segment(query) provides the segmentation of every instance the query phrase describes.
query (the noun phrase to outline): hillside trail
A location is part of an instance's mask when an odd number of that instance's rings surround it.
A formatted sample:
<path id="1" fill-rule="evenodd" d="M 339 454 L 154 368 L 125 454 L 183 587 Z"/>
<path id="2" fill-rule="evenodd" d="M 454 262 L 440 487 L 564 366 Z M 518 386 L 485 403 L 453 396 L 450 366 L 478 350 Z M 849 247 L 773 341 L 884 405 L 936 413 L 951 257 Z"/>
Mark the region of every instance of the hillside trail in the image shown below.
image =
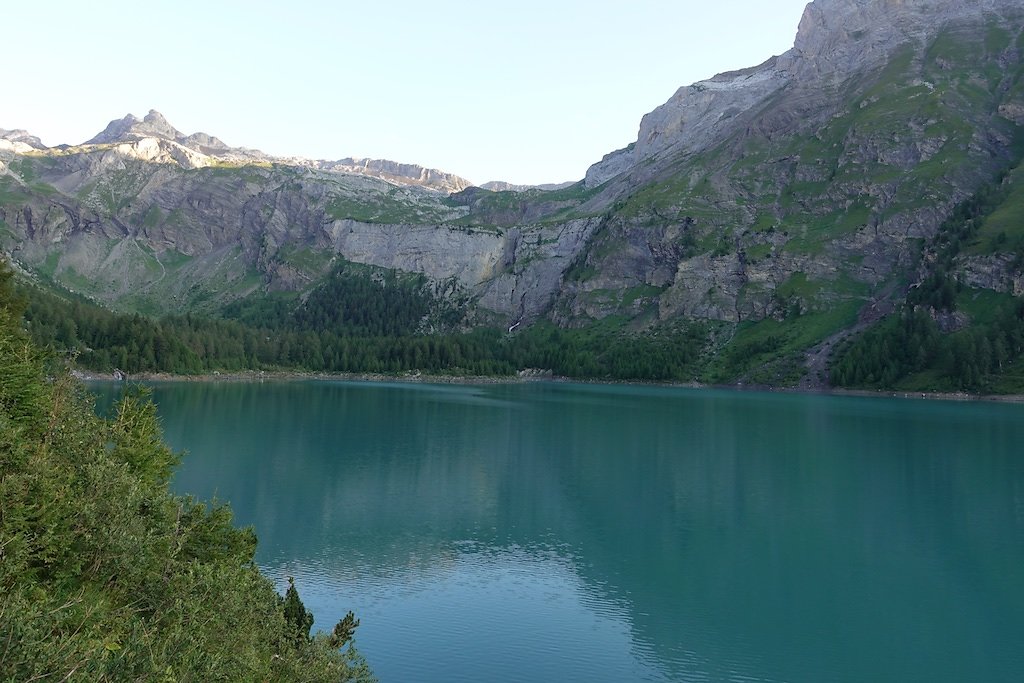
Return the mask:
<path id="1" fill-rule="evenodd" d="M 167 271 L 158 254 L 155 250 L 151 253 L 147 252 L 139 243 L 137 238 L 133 237 L 132 240 L 133 243 L 144 258 L 151 255 L 160 267 L 161 271 L 161 275 L 155 280 L 144 285 L 142 289 L 147 290 L 151 289 L 165 279 L 167 275 Z"/>

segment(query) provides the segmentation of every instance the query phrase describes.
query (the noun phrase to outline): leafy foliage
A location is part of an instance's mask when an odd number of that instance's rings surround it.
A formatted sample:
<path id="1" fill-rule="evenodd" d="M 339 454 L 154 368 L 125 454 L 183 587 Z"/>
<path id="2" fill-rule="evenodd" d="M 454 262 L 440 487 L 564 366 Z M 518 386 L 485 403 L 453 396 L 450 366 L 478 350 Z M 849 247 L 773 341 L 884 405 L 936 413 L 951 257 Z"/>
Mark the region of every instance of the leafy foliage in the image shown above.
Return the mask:
<path id="1" fill-rule="evenodd" d="M 344 263 L 296 307 L 289 301 L 262 297 L 233 303 L 225 311 L 225 316 L 253 327 L 306 331 L 327 332 L 340 336 L 394 336 L 414 334 L 435 303 L 425 275 L 400 276 L 393 270 L 386 271 L 378 278 L 356 270 Z"/>
<path id="2" fill-rule="evenodd" d="M 289 585 L 284 597 L 284 614 L 286 622 L 294 632 L 296 643 L 300 644 L 309 640 L 311 628 L 314 622 L 313 614 L 304 606 L 295 587 L 293 577 L 289 577 L 288 581 Z"/>
<path id="3" fill-rule="evenodd" d="M 84 388 L 62 372 L 46 371 L 44 358 L 25 336 L 13 311 L 6 269 L 0 268 L 0 411 L 0 680 L 181 681 L 273 680 L 333 681 L 372 680 L 364 662 L 352 647 L 340 652 L 329 635 L 297 638 L 284 600 L 253 563 L 256 540 L 251 530 L 234 528 L 229 509 L 170 494 L 167 483 L 177 458 L 162 441 L 155 411 L 143 394 L 131 394 L 108 420 L 96 416 Z M 339 624 L 351 637 L 352 619 Z"/>
<path id="4" fill-rule="evenodd" d="M 1024 391 L 1024 385 L 1000 383 L 999 378 L 1024 361 L 1024 301 L 1015 301 L 1000 307 L 992 319 L 948 335 L 943 335 L 934 319 L 922 308 L 906 309 L 900 314 L 889 318 L 867 332 L 842 351 L 831 371 L 831 380 L 836 386 L 874 388 L 899 388 L 915 390 L 956 390 L 1004 393 Z"/>

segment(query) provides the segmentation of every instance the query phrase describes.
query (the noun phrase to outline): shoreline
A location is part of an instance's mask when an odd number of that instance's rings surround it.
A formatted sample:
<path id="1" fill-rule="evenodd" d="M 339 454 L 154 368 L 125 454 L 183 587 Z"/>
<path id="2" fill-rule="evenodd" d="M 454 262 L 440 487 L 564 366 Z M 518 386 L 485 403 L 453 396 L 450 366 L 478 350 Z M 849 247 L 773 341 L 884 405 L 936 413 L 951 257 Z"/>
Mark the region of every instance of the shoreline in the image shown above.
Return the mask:
<path id="1" fill-rule="evenodd" d="M 217 372 L 198 375 L 179 375 L 167 373 L 118 373 L 105 374 L 72 369 L 72 376 L 84 382 L 225 383 L 249 383 L 305 381 L 472 385 L 491 385 L 542 382 L 721 390 L 743 392 L 782 393 L 808 395 L 937 400 L 968 402 L 1024 403 L 1024 394 L 973 394 L 965 392 L 934 392 L 830 388 L 808 389 L 742 384 L 705 384 L 697 382 L 668 382 L 633 380 L 597 380 L 562 377 L 539 371 L 525 371 L 516 376 L 490 376 L 438 375 L 419 373 L 406 373 L 395 375 L 380 373 L 325 373 L 290 371 L 267 371 Z"/>

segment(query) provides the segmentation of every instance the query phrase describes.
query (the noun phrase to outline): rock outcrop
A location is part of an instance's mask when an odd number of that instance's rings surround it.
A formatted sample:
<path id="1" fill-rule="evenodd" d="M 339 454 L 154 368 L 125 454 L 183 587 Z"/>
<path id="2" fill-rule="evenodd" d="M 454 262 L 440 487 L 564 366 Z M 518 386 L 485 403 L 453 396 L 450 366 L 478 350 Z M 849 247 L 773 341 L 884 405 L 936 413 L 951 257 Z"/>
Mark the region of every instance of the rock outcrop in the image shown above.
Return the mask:
<path id="1" fill-rule="evenodd" d="M 150 110 L 148 114 L 141 120 L 130 113 L 120 120 L 112 120 L 103 131 L 83 144 L 90 145 L 112 144 L 137 141 L 146 138 L 155 138 L 179 142 L 185 141 L 185 136 L 175 128 L 156 110 Z"/>
<path id="2" fill-rule="evenodd" d="M 142 120 L 131 114 L 110 122 L 103 131 L 84 143 L 82 147 L 115 145 L 118 153 L 140 159 L 160 163 L 177 163 L 186 168 L 199 168 L 217 165 L 281 164 L 335 173 L 360 175 L 384 180 L 396 185 L 421 187 L 441 192 L 457 192 L 472 186 L 471 182 L 453 174 L 412 164 L 399 163 L 387 160 L 347 158 L 333 161 L 308 159 L 296 157 L 274 157 L 254 149 L 230 147 L 217 137 L 201 132 L 186 135 L 177 129 L 158 111 L 152 109 Z M 40 143 L 36 148 L 45 149 Z"/>
<path id="3" fill-rule="evenodd" d="M 6 148 L 13 150 L 18 150 L 22 152 L 28 151 L 34 149 L 41 150 L 46 148 L 38 137 L 30 135 L 27 131 L 19 129 L 17 130 L 8 130 L 0 128 L 0 144 L 7 143 Z"/>
<path id="4" fill-rule="evenodd" d="M 346 158 L 335 161 L 321 161 L 314 164 L 318 169 L 324 170 L 364 175 L 377 178 L 401 185 L 413 185 L 437 190 L 443 192 L 458 192 L 474 185 L 471 181 L 449 173 L 412 164 L 404 164 L 386 160 L 370 159 Z"/>
<path id="5" fill-rule="evenodd" d="M 785 89 L 790 100 L 806 100 L 801 110 L 830 115 L 832 108 L 827 101 L 844 82 L 883 66 L 902 46 L 911 45 L 920 50 L 949 26 L 982 26 L 990 22 L 1013 27 L 1024 15 L 1020 0 L 984 0 L 968 3 L 945 0 L 815 0 L 805 8 L 792 49 L 753 68 L 721 74 L 679 89 L 666 103 L 642 118 L 636 144 L 610 154 L 590 168 L 586 175 L 587 187 L 596 187 L 639 166 L 678 155 L 699 153 L 742 131 L 752 112 Z"/>

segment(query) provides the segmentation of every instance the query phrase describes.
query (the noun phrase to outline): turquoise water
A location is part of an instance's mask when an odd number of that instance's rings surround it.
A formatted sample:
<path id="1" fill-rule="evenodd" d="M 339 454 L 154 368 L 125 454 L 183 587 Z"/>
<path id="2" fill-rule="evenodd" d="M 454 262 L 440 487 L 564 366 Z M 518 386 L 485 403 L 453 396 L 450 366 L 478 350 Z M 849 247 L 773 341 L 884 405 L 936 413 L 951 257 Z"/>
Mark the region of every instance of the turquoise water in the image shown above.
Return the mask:
<path id="1" fill-rule="evenodd" d="M 355 641 L 383 683 L 454 681 L 1024 681 L 1024 406 L 547 383 L 475 386 L 324 383 L 162 384 L 153 389 L 170 443 L 188 452 L 173 485 L 179 491 L 230 502 L 239 523 L 254 526 L 261 542 L 257 562 L 280 586 L 292 575 L 320 627 L 328 629 L 351 608 L 362 620 Z"/>

